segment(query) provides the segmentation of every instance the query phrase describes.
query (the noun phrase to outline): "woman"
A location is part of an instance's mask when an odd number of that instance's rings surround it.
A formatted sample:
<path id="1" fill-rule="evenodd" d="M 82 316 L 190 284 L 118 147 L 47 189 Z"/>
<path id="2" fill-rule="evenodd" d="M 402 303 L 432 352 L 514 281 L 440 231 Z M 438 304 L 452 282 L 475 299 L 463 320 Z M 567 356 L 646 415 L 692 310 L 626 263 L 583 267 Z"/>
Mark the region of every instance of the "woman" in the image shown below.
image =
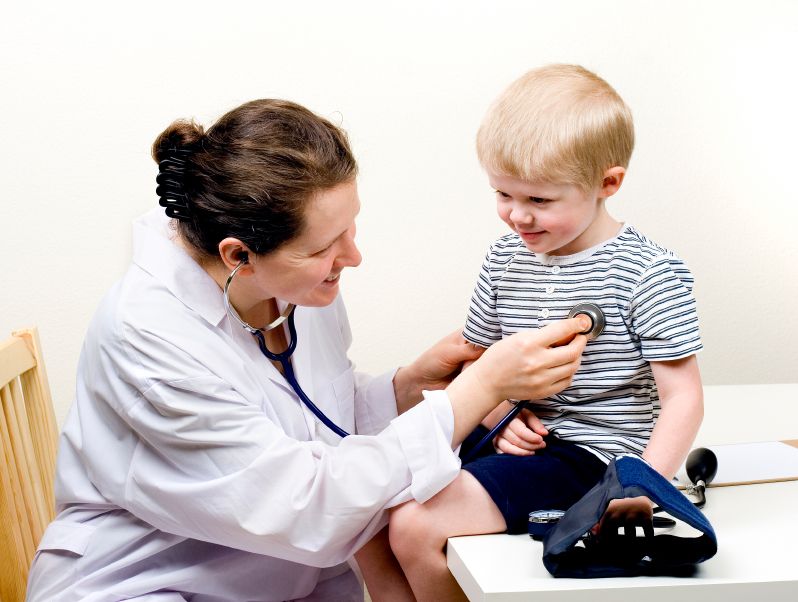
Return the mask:
<path id="1" fill-rule="evenodd" d="M 223 116 L 207 133 L 191 122 L 174 122 L 155 142 L 152 155 L 159 164 L 158 193 L 170 219 L 157 210 L 135 223 L 133 265 L 102 302 L 89 328 L 79 364 L 76 398 L 61 436 L 57 481 L 58 515 L 43 537 L 29 577 L 28 600 L 121 600 L 196 601 L 362 599 L 362 592 L 346 561 L 387 524 L 383 510 L 410 499 L 424 502 L 456 476 L 460 463 L 452 450 L 504 398 L 541 397 L 565 388 L 578 365 L 585 338 L 577 335 L 567 346 L 551 347 L 585 327 L 577 318 L 534 333 L 522 333 L 490 348 L 473 366 L 452 380 L 462 364 L 479 354 L 456 335 L 449 336 L 408 366 L 373 379 L 353 372 L 346 353 L 351 336 L 337 288 L 342 269 L 359 265 L 361 257 L 353 241 L 357 213 L 356 164 L 343 131 L 302 107 L 285 101 L 263 100 L 246 103 Z M 299 401 L 299 388 L 341 429 L 354 434 L 342 439 Z M 286 349 L 292 327 L 296 330 L 297 349 L 290 361 L 267 360 L 261 352 Z"/>

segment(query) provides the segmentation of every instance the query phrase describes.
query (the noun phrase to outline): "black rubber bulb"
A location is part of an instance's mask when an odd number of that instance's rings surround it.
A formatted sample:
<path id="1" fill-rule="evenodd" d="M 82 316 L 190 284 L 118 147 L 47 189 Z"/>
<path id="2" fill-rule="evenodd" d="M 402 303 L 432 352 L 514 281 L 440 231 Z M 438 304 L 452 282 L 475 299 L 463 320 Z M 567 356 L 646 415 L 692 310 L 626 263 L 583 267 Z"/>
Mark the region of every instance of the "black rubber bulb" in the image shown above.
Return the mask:
<path id="1" fill-rule="evenodd" d="M 697 448 L 690 452 L 686 461 L 685 466 L 688 477 L 694 485 L 692 492 L 698 499 L 694 504 L 697 508 L 703 508 L 706 502 L 706 488 L 715 476 L 718 468 L 718 463 L 716 455 L 710 450 L 706 448 Z"/>
<path id="2" fill-rule="evenodd" d="M 701 481 L 706 486 L 713 480 L 717 472 L 718 466 L 718 461 L 716 455 L 709 449 L 703 447 L 692 450 L 687 457 L 685 465 L 686 472 L 688 477 L 693 484 L 697 484 Z"/>

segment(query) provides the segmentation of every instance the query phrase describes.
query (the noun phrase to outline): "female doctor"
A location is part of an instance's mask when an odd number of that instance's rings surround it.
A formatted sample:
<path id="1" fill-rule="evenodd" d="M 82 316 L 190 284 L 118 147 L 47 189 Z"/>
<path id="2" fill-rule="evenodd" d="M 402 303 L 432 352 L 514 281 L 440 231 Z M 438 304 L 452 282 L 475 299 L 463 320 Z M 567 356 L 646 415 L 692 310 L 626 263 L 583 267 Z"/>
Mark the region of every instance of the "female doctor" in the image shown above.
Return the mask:
<path id="1" fill-rule="evenodd" d="M 520 333 L 492 346 L 468 369 L 454 378 L 463 362 L 479 354 L 456 335 L 448 336 L 408 366 L 375 378 L 354 373 L 346 352 L 352 337 L 337 287 L 343 270 L 361 263 L 354 239 L 357 212 L 356 164 L 342 130 L 290 101 L 258 100 L 231 110 L 206 132 L 192 122 L 176 121 L 154 143 L 153 156 L 159 164 L 158 193 L 167 215 L 158 209 L 135 222 L 133 264 L 104 299 L 89 327 L 78 368 L 76 396 L 60 440 L 57 475 L 57 515 L 41 542 L 29 576 L 28 601 L 97 601 L 218 602 L 303 600 L 362 600 L 362 590 L 346 561 L 386 525 L 385 510 L 407 500 L 427 501 L 458 474 L 459 461 L 453 449 L 502 399 L 544 397 L 568 386 L 585 344 L 581 319 L 568 320 L 539 331 Z M 340 429 L 353 434 L 341 439 L 299 400 L 299 389 Z M 281 352 L 297 340 L 294 356 L 283 362 L 267 359 L 261 351 Z"/>

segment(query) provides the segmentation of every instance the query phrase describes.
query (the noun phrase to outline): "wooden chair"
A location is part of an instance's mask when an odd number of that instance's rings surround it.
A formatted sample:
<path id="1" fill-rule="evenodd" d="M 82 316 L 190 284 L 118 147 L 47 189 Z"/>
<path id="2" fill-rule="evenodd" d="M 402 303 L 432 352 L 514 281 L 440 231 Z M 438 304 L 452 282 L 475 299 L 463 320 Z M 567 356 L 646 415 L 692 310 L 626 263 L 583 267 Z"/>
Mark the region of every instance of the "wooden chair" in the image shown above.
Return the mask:
<path id="1" fill-rule="evenodd" d="M 54 515 L 54 481 L 57 433 L 50 392 L 36 329 L 15 331 L 10 338 L 0 344 L 0 400 L 2 404 L 0 415 L 0 601 L 5 602 L 24 601 L 29 567 L 42 534 Z"/>

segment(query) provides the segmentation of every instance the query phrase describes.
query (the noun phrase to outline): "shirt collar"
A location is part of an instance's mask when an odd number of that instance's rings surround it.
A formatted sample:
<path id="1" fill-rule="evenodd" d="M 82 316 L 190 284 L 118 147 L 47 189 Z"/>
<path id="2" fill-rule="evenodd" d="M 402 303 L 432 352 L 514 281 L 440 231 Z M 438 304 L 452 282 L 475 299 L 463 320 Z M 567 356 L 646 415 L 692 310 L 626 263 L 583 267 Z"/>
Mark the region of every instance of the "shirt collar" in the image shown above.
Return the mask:
<path id="1" fill-rule="evenodd" d="M 573 265 L 589 258 L 601 249 L 615 241 L 626 232 L 630 231 L 632 227 L 629 223 L 621 225 L 620 229 L 613 237 L 598 244 L 592 247 L 571 255 L 557 256 L 540 253 L 536 254 L 540 262 L 544 265 Z"/>
<path id="2" fill-rule="evenodd" d="M 134 221 L 133 230 L 133 263 L 159 281 L 178 299 L 214 326 L 219 326 L 225 315 L 222 290 L 209 274 L 182 248 L 176 242 L 176 232 L 172 226 L 171 221 L 159 207 L 150 211 Z"/>

